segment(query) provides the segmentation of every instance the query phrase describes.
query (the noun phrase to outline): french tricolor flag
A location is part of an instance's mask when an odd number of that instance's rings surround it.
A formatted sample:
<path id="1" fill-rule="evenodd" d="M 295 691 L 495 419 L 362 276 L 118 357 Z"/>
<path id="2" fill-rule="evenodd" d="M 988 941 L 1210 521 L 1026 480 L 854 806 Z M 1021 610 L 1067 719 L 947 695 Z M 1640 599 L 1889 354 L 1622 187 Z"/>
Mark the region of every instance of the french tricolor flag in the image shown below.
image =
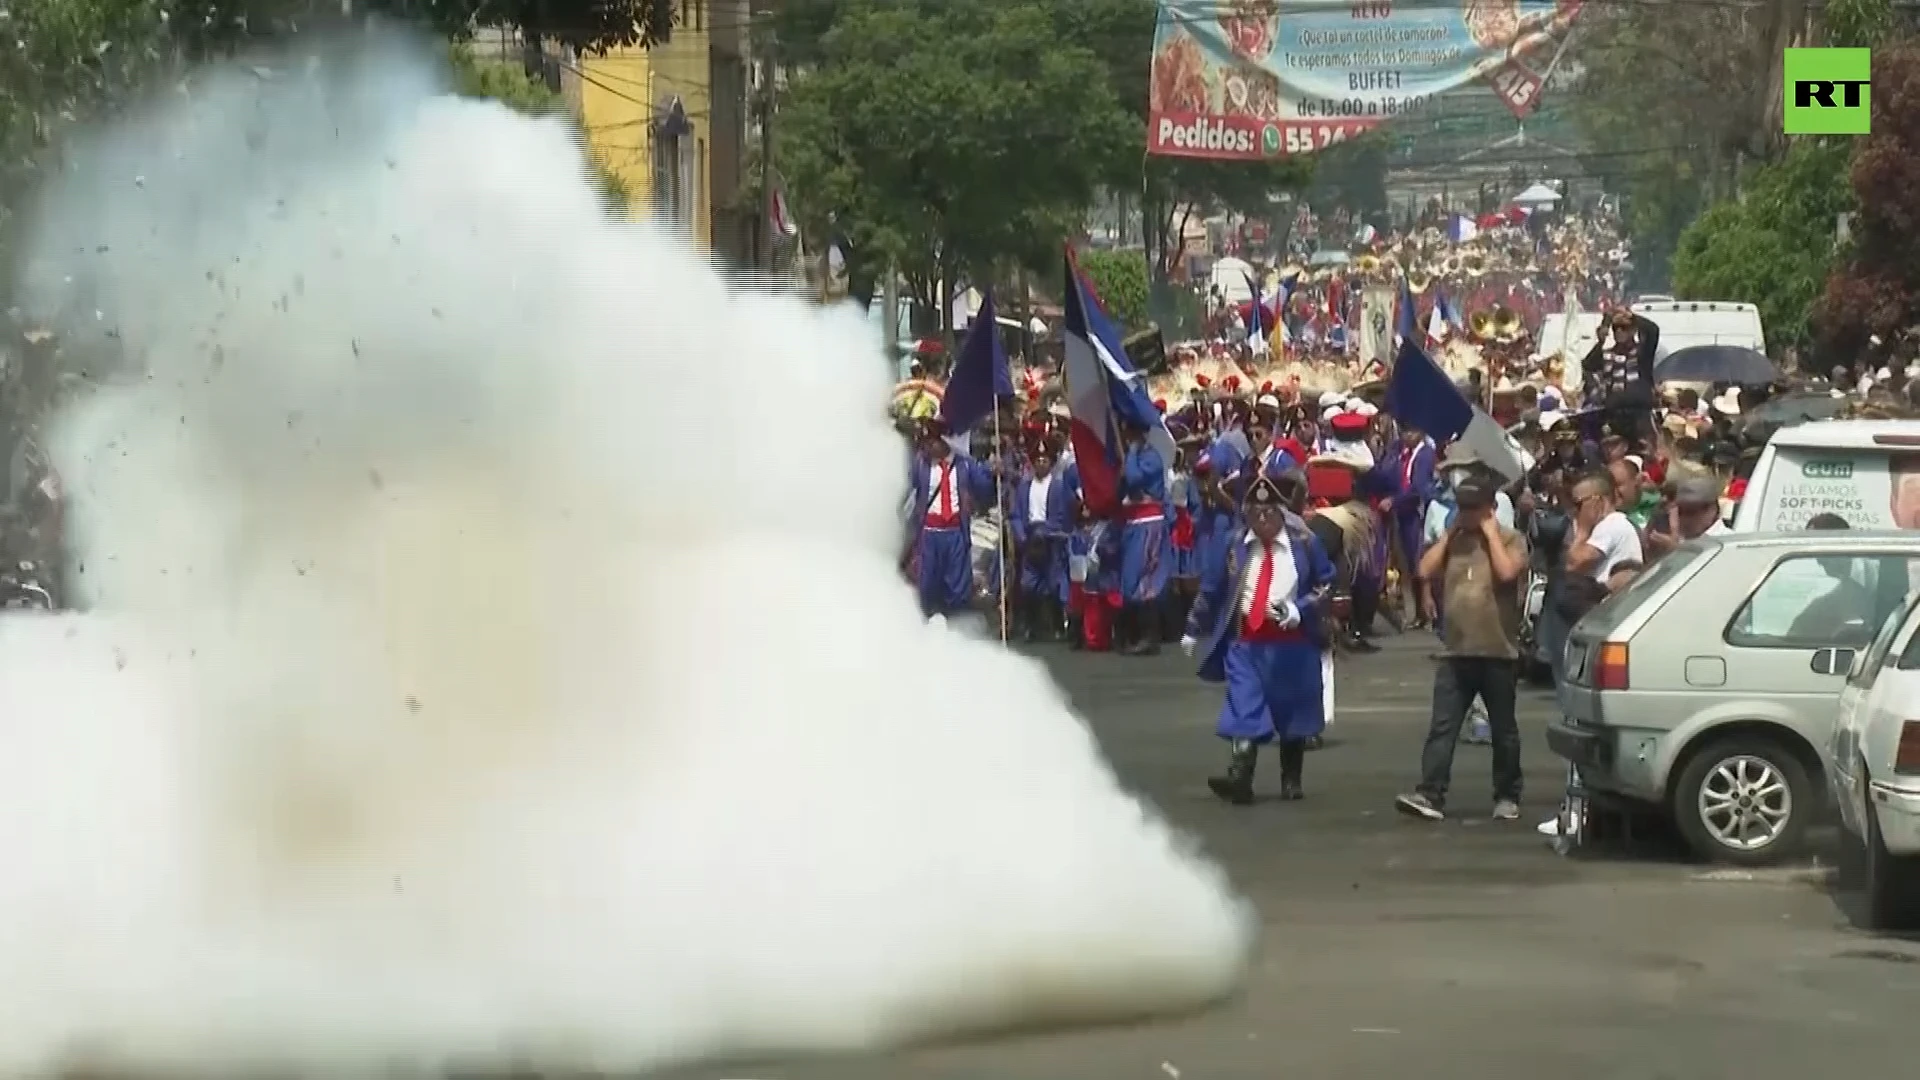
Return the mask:
<path id="1" fill-rule="evenodd" d="M 1065 257 L 1064 350 L 1063 373 L 1070 416 L 1069 431 L 1084 502 L 1095 517 L 1111 515 L 1119 508 L 1118 481 L 1125 451 L 1120 432 L 1122 421 L 1147 429 L 1150 442 L 1166 462 L 1172 463 L 1176 446 L 1146 389 L 1144 375 L 1134 370 L 1126 356 L 1118 332 L 1101 307 L 1093 289 L 1080 272 L 1069 247 Z"/>

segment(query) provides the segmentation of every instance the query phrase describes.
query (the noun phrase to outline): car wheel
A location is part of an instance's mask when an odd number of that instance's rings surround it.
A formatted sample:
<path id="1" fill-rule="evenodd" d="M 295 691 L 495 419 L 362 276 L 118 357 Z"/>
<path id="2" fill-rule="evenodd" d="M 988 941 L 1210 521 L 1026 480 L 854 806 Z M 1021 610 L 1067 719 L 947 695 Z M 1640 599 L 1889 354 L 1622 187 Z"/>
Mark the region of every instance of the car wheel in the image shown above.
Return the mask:
<path id="1" fill-rule="evenodd" d="M 1715 742 L 1694 755 L 1683 770 L 1674 790 L 1672 809 L 1678 828 L 1695 852 L 1709 861 L 1754 866 L 1776 863 L 1798 853 L 1815 806 L 1814 787 L 1800 761 L 1776 740 L 1753 736 L 1737 736 Z"/>
<path id="2" fill-rule="evenodd" d="M 1896 856 L 1888 852 L 1871 804 L 1862 808 L 1864 840 L 1862 875 L 1866 929 L 1877 931 L 1904 931 L 1920 927 L 1920 858 Z"/>

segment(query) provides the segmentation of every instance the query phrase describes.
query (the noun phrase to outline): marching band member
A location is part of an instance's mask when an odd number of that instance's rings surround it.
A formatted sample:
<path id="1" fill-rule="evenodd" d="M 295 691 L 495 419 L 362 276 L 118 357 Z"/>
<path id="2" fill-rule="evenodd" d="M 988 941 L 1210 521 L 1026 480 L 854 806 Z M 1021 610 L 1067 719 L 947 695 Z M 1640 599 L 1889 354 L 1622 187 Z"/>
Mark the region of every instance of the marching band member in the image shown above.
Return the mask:
<path id="1" fill-rule="evenodd" d="M 911 579 L 916 582 L 924 618 L 946 617 L 970 608 L 973 586 L 971 519 L 976 503 L 991 503 L 995 497 L 994 469 L 968 456 L 958 455 L 946 438 L 947 428 L 937 417 L 922 420 L 920 446 L 909 472 L 910 499 L 908 531 L 911 543 L 905 562 Z"/>
<path id="2" fill-rule="evenodd" d="M 1201 506 L 1200 486 L 1193 474 L 1194 460 L 1204 440 L 1198 433 L 1189 433 L 1183 426 L 1173 425 L 1169 431 L 1176 439 L 1177 451 L 1167 482 L 1167 503 L 1172 586 L 1162 607 L 1162 635 L 1165 640 L 1177 640 L 1198 586 L 1200 549 L 1198 516 Z"/>
<path id="3" fill-rule="evenodd" d="M 1403 583 L 1412 582 L 1422 553 L 1422 534 L 1427 505 L 1436 488 L 1435 445 L 1421 431 L 1408 425 L 1402 425 L 1397 439 L 1376 467 L 1376 481 L 1385 493 L 1384 507 L 1395 546 L 1394 558 Z M 1414 626 L 1424 625 L 1427 613 L 1420 612 Z"/>
<path id="4" fill-rule="evenodd" d="M 1209 569 L 1188 622 L 1182 649 L 1201 658 L 1200 678 L 1226 686 L 1216 732 L 1230 744 L 1226 774 L 1209 778 L 1208 786 L 1219 798 L 1239 806 L 1252 803 L 1256 756 L 1261 745 L 1275 741 L 1280 745 L 1283 800 L 1303 798 L 1302 776 L 1307 743 L 1325 729 L 1322 652 L 1326 644 L 1320 610 L 1335 574 L 1326 554 L 1300 517 L 1287 510 L 1281 487 L 1263 474 L 1252 479 L 1242 509 L 1248 531 L 1232 542 L 1222 563 Z"/>
<path id="5" fill-rule="evenodd" d="M 1034 445 L 1022 478 L 1014 484 L 1010 520 L 1015 553 L 1019 561 L 1019 620 L 1022 640 L 1028 643 L 1057 634 L 1068 597 L 1067 536 L 1070 530 L 1073 496 L 1065 477 L 1055 475 L 1053 452 L 1043 442 Z"/>
<path id="6" fill-rule="evenodd" d="M 1118 514 L 1119 580 L 1122 602 L 1116 617 L 1116 650 L 1128 655 L 1152 655 L 1160 651 L 1159 626 L 1155 615 L 1171 569 L 1167 550 L 1168 526 L 1166 511 L 1167 464 L 1149 442 L 1146 428 L 1122 422 L 1121 432 L 1127 446 L 1119 480 L 1120 509 Z"/>

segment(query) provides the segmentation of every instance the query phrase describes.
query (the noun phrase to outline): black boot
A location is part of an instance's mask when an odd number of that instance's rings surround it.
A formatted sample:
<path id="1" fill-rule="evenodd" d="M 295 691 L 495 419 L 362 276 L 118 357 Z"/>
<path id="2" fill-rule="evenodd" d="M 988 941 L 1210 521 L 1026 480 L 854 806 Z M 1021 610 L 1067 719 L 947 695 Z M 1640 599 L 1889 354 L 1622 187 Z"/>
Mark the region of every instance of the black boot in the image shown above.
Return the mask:
<path id="1" fill-rule="evenodd" d="M 1369 639 L 1356 629 L 1351 629 L 1346 633 L 1343 645 L 1348 651 L 1363 654 L 1368 654 L 1380 652 L 1382 647 Z"/>
<path id="2" fill-rule="evenodd" d="M 1033 593 L 1021 593 L 1015 609 L 1015 617 L 1019 630 L 1018 639 L 1023 644 L 1032 645 L 1037 639 L 1039 634 L 1040 606 L 1041 597 Z"/>
<path id="3" fill-rule="evenodd" d="M 1153 656 L 1160 653 L 1159 622 L 1156 616 L 1158 609 L 1157 602 L 1127 604 L 1121 610 L 1128 625 L 1128 643 L 1123 652 L 1130 656 Z"/>
<path id="4" fill-rule="evenodd" d="M 1281 798 L 1286 801 L 1297 801 L 1303 798 L 1302 777 L 1306 747 L 1305 740 L 1285 740 L 1280 743 L 1281 771 Z"/>
<path id="5" fill-rule="evenodd" d="M 1080 615 L 1069 613 L 1066 617 L 1066 641 L 1069 649 L 1073 651 L 1084 651 L 1085 647 L 1084 625 Z"/>
<path id="6" fill-rule="evenodd" d="M 1231 745 L 1229 761 L 1224 775 L 1211 777 L 1207 781 L 1210 789 L 1217 797 L 1233 805 L 1250 805 L 1254 802 L 1253 783 L 1257 759 L 1258 744 L 1245 740 L 1234 740 Z"/>

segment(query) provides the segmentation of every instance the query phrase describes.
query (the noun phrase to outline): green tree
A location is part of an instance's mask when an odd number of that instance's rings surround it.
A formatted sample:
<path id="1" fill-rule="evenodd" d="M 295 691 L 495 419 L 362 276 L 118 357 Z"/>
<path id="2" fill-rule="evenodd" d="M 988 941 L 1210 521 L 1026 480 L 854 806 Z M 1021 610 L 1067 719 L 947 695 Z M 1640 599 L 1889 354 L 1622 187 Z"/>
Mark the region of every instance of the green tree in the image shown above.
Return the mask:
<path id="1" fill-rule="evenodd" d="M 962 276 L 986 282 L 1011 261 L 1034 262 L 1076 230 L 1108 163 L 1131 135 L 1128 112 L 1115 100 L 1101 62 L 1092 52 L 1054 34 L 1054 13 L 1039 0 L 837 0 L 831 26 L 812 44 L 811 66 L 793 73 L 781 105 L 777 158 L 799 221 L 810 235 L 840 234 L 848 240 L 849 276 L 870 278 L 889 263 L 899 268 L 916 300 L 943 312 L 945 289 Z"/>
<path id="2" fill-rule="evenodd" d="M 1184 253 L 1178 243 L 1192 217 L 1230 210 L 1257 217 L 1269 216 L 1276 193 L 1301 189 L 1313 175 L 1314 158 L 1276 158 L 1253 162 L 1145 156 L 1153 38 L 1159 15 L 1156 0 L 1055 0 L 1055 29 L 1064 39 L 1083 42 L 1101 57 L 1117 99 L 1134 119 L 1131 139 L 1116 148 L 1106 167 L 1105 183 L 1115 190 L 1142 192 L 1150 264 L 1156 283 L 1163 285 Z"/>
<path id="3" fill-rule="evenodd" d="M 1107 313 L 1120 322 L 1124 330 L 1129 331 L 1145 328 L 1152 320 L 1149 313 L 1149 278 L 1146 258 L 1142 252 L 1094 250 L 1081 253 L 1078 260 L 1082 269 L 1090 279 Z"/>
<path id="4" fill-rule="evenodd" d="M 1672 266 L 1675 294 L 1681 298 L 1744 301 L 1758 305 L 1771 346 L 1801 345 L 1810 339 L 1809 313 L 1835 261 L 1837 217 L 1853 208 L 1853 197 L 1846 180 L 1850 148 L 1845 140 L 1827 142 L 1798 141 L 1781 161 L 1752 170 L 1739 197 L 1718 201 L 1682 232 Z"/>
<path id="5" fill-rule="evenodd" d="M 1632 285 L 1643 290 L 1665 287 L 1680 231 L 1714 200 L 1734 194 L 1744 165 L 1761 161 L 1766 151 L 1764 88 L 1778 51 L 1769 52 L 1761 18 L 1745 6 L 1713 4 L 1591 4 L 1583 14 L 1577 50 L 1582 71 L 1572 104 L 1576 122 L 1589 145 L 1584 168 L 1612 191 L 1625 196 L 1625 219 L 1633 242 L 1635 269 Z"/>

